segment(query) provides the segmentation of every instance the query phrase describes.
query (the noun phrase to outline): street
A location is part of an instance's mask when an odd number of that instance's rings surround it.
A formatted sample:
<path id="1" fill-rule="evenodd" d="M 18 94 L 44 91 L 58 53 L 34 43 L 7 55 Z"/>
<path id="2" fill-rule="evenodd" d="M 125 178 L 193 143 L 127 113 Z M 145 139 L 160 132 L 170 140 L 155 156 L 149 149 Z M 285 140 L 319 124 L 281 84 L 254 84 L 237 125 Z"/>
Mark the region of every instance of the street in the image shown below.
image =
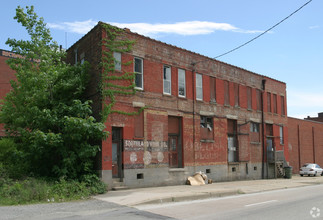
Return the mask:
<path id="1" fill-rule="evenodd" d="M 162 215 L 179 219 L 245 219 L 251 220 L 254 219 L 276 219 L 323 219 L 323 185 L 312 186 L 258 193 L 203 200 L 160 205 L 142 206 L 136 208 L 143 210 Z"/>
<path id="2" fill-rule="evenodd" d="M 64 203 L 42 204 L 23 206 L 0 207 L 0 219 L 34 219 L 38 220 L 49 219 L 92 219 L 96 220 L 103 219 L 130 219 L 128 220 L 152 219 L 246 219 L 250 220 L 255 219 L 273 219 L 277 220 L 282 219 L 323 219 L 323 185 L 314 185 L 310 186 L 256 193 L 201 200 L 167 203 L 155 205 L 140 205 L 133 207 L 124 206 L 109 202 L 100 201 L 95 199 L 86 201 Z"/>

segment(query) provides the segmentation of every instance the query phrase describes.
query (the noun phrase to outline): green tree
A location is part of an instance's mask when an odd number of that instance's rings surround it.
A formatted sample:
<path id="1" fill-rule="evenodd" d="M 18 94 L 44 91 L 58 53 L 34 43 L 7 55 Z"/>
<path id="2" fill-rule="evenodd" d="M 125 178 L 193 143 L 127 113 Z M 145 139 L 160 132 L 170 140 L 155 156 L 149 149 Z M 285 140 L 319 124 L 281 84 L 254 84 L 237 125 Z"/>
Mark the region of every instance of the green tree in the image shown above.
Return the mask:
<path id="1" fill-rule="evenodd" d="M 73 66 L 64 62 L 65 54 L 53 40 L 43 18 L 39 18 L 34 11 L 34 6 L 26 7 L 26 11 L 18 5 L 14 19 L 24 27 L 30 36 L 29 40 L 8 39 L 6 43 L 11 47 L 13 52 L 20 54 L 22 58 L 9 59 L 8 64 L 16 73 L 17 80 L 11 82 L 12 90 L 5 98 L 0 108 L 0 122 L 4 123 L 8 136 L 13 137 L 28 164 L 28 170 L 37 175 L 54 177 L 58 178 L 63 176 L 74 179 L 93 172 L 93 158 L 100 149 L 100 145 L 94 144 L 107 137 L 103 123 L 97 122 L 92 116 L 91 103 L 83 98 L 86 85 L 88 64 Z"/>

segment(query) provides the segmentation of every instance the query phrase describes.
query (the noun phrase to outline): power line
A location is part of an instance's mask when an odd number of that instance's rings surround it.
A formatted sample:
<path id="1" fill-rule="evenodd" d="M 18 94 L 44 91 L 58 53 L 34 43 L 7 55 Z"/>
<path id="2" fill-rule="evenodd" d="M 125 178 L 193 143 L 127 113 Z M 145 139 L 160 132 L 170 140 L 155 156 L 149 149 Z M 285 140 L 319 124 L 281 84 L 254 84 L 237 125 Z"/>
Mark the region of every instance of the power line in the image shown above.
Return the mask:
<path id="1" fill-rule="evenodd" d="M 292 13 L 283 19 L 279 22 L 274 25 L 265 31 L 255 37 L 243 44 L 233 49 L 218 56 L 214 57 L 214 59 L 216 59 L 223 56 L 228 54 L 234 51 L 239 49 L 244 46 L 248 44 L 265 34 L 273 29 L 289 18 L 293 15 L 299 11 L 313 0 L 310 0 L 307 2 Z"/>

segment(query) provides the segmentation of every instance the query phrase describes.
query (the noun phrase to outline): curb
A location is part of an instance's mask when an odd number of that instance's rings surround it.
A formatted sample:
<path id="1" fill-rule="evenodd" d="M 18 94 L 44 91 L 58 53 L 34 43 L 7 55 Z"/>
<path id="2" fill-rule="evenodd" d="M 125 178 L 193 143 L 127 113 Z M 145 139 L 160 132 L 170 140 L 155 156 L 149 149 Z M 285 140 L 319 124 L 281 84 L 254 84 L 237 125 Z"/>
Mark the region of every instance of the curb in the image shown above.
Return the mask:
<path id="1" fill-rule="evenodd" d="M 160 204 L 176 202 L 190 201 L 206 199 L 210 198 L 223 197 L 241 194 L 246 194 L 240 190 L 233 190 L 235 191 L 221 192 L 213 192 L 199 193 L 194 195 L 190 195 L 176 196 L 168 197 L 157 199 L 146 201 L 141 202 L 134 204 L 131 206 L 146 205 Z"/>

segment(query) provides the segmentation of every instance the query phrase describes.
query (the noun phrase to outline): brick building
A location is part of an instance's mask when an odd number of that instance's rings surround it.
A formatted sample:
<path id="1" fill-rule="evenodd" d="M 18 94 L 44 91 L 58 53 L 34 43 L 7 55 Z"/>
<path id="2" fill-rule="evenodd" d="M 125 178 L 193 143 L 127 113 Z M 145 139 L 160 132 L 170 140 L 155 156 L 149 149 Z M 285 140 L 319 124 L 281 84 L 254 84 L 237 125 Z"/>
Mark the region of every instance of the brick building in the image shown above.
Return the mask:
<path id="1" fill-rule="evenodd" d="M 7 60 L 12 57 L 13 58 L 17 57 L 17 55 L 11 52 L 4 50 L 0 50 L 0 100 L 4 98 L 5 96 L 10 90 L 11 89 L 10 80 L 14 80 L 15 78 L 14 71 L 7 65 L 6 60 Z M 0 137 L 5 136 L 4 128 L 3 124 L 0 124 Z"/>
<path id="2" fill-rule="evenodd" d="M 307 120 L 320 122 L 323 122 L 323 112 L 319 113 L 318 112 L 318 117 L 313 117 L 307 116 L 309 117 L 303 119 Z"/>
<path id="3" fill-rule="evenodd" d="M 136 42 L 130 53 L 113 53 L 117 63 L 132 61 L 132 66 L 114 66 L 121 71 L 136 72 L 136 94 L 131 96 L 118 95 L 115 109 L 133 112 L 145 106 L 145 110 L 136 116 L 128 116 L 117 114 L 111 114 L 106 122 L 107 130 L 113 134 L 103 143 L 98 168 L 103 179 L 111 188 L 120 184 L 131 187 L 184 184 L 187 177 L 198 171 L 202 171 L 215 181 L 268 178 L 278 174 L 280 169 L 289 159 L 287 144 L 288 137 L 286 99 L 286 86 L 283 82 L 236 67 L 196 53 L 143 36 L 126 29 L 122 37 Z M 104 48 L 101 43 L 106 34 L 102 22 L 68 49 L 68 60 L 72 63 L 87 60 L 91 65 L 91 81 L 86 95 L 93 100 L 94 113 L 98 117 L 101 110 L 101 98 L 97 88 L 102 70 L 100 64 Z"/>
<path id="4" fill-rule="evenodd" d="M 308 163 L 316 163 L 323 167 L 323 122 L 317 122 L 309 120 L 304 120 L 288 117 L 288 129 L 289 139 L 288 139 L 290 159 L 290 164 L 293 168 L 293 173 L 299 173 L 299 169 L 303 164 Z"/>

